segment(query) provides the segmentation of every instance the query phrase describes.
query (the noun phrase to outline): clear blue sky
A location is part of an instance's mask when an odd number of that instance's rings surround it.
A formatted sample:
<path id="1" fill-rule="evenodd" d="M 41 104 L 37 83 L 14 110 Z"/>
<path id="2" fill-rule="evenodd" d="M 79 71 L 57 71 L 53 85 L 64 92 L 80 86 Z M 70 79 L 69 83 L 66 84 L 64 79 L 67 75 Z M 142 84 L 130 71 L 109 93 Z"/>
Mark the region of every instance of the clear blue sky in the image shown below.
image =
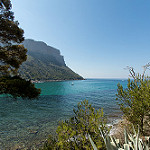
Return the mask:
<path id="1" fill-rule="evenodd" d="M 20 25 L 25 31 L 25 37 L 45 42 L 49 45 L 59 49 L 64 57 L 66 64 L 76 72 L 86 78 L 127 78 L 129 74 L 128 71 L 123 69 L 127 66 L 133 66 L 137 72 L 142 72 L 142 66 L 149 62 L 150 62 L 150 0 L 12 0 L 13 10 L 15 14 L 15 19 L 19 21 Z"/>

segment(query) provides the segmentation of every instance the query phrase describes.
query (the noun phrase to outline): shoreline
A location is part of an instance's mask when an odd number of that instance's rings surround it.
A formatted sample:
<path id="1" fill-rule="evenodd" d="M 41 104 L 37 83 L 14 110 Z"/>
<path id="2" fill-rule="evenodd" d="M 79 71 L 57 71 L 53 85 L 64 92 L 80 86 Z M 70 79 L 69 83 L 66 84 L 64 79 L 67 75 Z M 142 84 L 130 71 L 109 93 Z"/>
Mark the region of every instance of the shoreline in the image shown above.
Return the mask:
<path id="1" fill-rule="evenodd" d="M 31 83 L 39 83 L 52 82 L 56 82 L 69 81 L 74 81 L 87 80 L 85 79 L 73 79 L 71 80 L 40 80 L 42 81 L 38 80 L 31 80 Z"/>
<path id="2" fill-rule="evenodd" d="M 131 130 L 131 124 L 126 118 L 122 117 L 123 118 L 119 118 L 121 119 L 117 121 L 117 122 L 113 124 L 111 129 L 109 135 L 115 137 L 113 138 L 119 139 L 120 142 L 123 143 L 125 142 L 125 138 L 124 135 L 125 129 L 129 131 Z"/>
<path id="3" fill-rule="evenodd" d="M 111 125 L 108 124 L 108 126 L 113 128 L 110 129 L 110 131 L 109 135 L 113 136 L 117 134 L 119 133 L 117 132 L 122 131 L 120 129 L 122 128 L 119 127 L 120 123 L 121 123 L 125 120 L 122 118 L 114 120 L 113 124 L 109 124 Z"/>

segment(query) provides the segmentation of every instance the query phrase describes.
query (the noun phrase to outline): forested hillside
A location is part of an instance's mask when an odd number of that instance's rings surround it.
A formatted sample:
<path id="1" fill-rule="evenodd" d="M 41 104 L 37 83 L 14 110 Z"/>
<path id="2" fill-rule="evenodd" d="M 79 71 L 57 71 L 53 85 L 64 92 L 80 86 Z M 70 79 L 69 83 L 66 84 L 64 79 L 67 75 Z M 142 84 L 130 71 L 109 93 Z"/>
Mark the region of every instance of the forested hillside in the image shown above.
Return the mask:
<path id="1" fill-rule="evenodd" d="M 20 69 L 19 73 L 20 73 L 22 77 L 26 79 L 37 80 L 79 80 L 83 79 L 83 78 L 71 70 L 65 63 L 63 56 L 61 55 L 59 50 L 47 45 L 46 43 L 32 40 L 30 39 L 26 39 L 23 43 L 25 47 L 28 50 L 27 55 L 28 53 L 28 58 L 26 62 L 24 62 Z"/>

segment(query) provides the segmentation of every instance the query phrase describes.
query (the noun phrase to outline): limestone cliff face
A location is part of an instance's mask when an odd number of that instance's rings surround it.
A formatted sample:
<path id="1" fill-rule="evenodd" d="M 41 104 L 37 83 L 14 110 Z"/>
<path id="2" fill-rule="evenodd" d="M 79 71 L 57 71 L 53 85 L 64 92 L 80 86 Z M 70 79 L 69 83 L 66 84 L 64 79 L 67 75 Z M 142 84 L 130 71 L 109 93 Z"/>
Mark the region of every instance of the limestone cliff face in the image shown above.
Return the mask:
<path id="1" fill-rule="evenodd" d="M 47 63 L 50 63 L 62 66 L 66 66 L 63 56 L 61 55 L 59 50 L 50 46 L 49 46 L 45 43 L 41 41 L 35 41 L 30 39 L 26 39 L 23 43 L 26 49 L 27 47 L 28 51 L 28 54 L 35 57 L 39 59 L 43 59 L 41 60 Z"/>
<path id="2" fill-rule="evenodd" d="M 23 43 L 23 44 L 28 51 L 27 54 L 28 54 L 28 58 L 26 62 L 23 63 L 20 69 L 20 72 L 21 76 L 27 79 L 38 80 L 78 80 L 83 79 L 83 78 L 74 72 L 65 64 L 64 57 L 61 55 L 59 50 L 50 46 L 49 46 L 45 43 L 41 41 L 35 41 L 30 39 L 26 39 Z"/>

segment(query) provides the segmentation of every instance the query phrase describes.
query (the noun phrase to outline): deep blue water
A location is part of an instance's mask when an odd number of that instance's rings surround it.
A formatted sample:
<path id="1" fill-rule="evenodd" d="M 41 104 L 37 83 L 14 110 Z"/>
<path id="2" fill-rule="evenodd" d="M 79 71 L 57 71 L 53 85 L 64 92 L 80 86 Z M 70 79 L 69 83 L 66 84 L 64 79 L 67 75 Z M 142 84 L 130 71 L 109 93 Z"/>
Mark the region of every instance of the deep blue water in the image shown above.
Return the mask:
<path id="1" fill-rule="evenodd" d="M 23 100 L 19 99 L 15 101 L 13 99 L 4 97 L 0 97 L 0 149 L 7 149 L 11 147 L 12 149 L 16 149 L 20 147 L 26 147 L 28 146 L 33 148 L 37 143 L 40 144 L 42 140 L 45 140 L 51 132 L 53 134 L 59 121 L 64 120 L 70 117 L 73 113 L 73 108 L 75 108 L 80 101 L 87 99 L 96 109 L 103 108 L 105 113 L 109 118 L 114 119 L 118 118 L 122 115 L 116 103 L 117 84 L 120 83 L 124 86 L 126 86 L 128 80 L 122 80 L 100 79 L 87 79 L 89 80 L 75 81 L 49 82 L 41 83 L 36 84 L 36 87 L 41 88 L 42 92 L 40 98 L 35 100 Z"/>

